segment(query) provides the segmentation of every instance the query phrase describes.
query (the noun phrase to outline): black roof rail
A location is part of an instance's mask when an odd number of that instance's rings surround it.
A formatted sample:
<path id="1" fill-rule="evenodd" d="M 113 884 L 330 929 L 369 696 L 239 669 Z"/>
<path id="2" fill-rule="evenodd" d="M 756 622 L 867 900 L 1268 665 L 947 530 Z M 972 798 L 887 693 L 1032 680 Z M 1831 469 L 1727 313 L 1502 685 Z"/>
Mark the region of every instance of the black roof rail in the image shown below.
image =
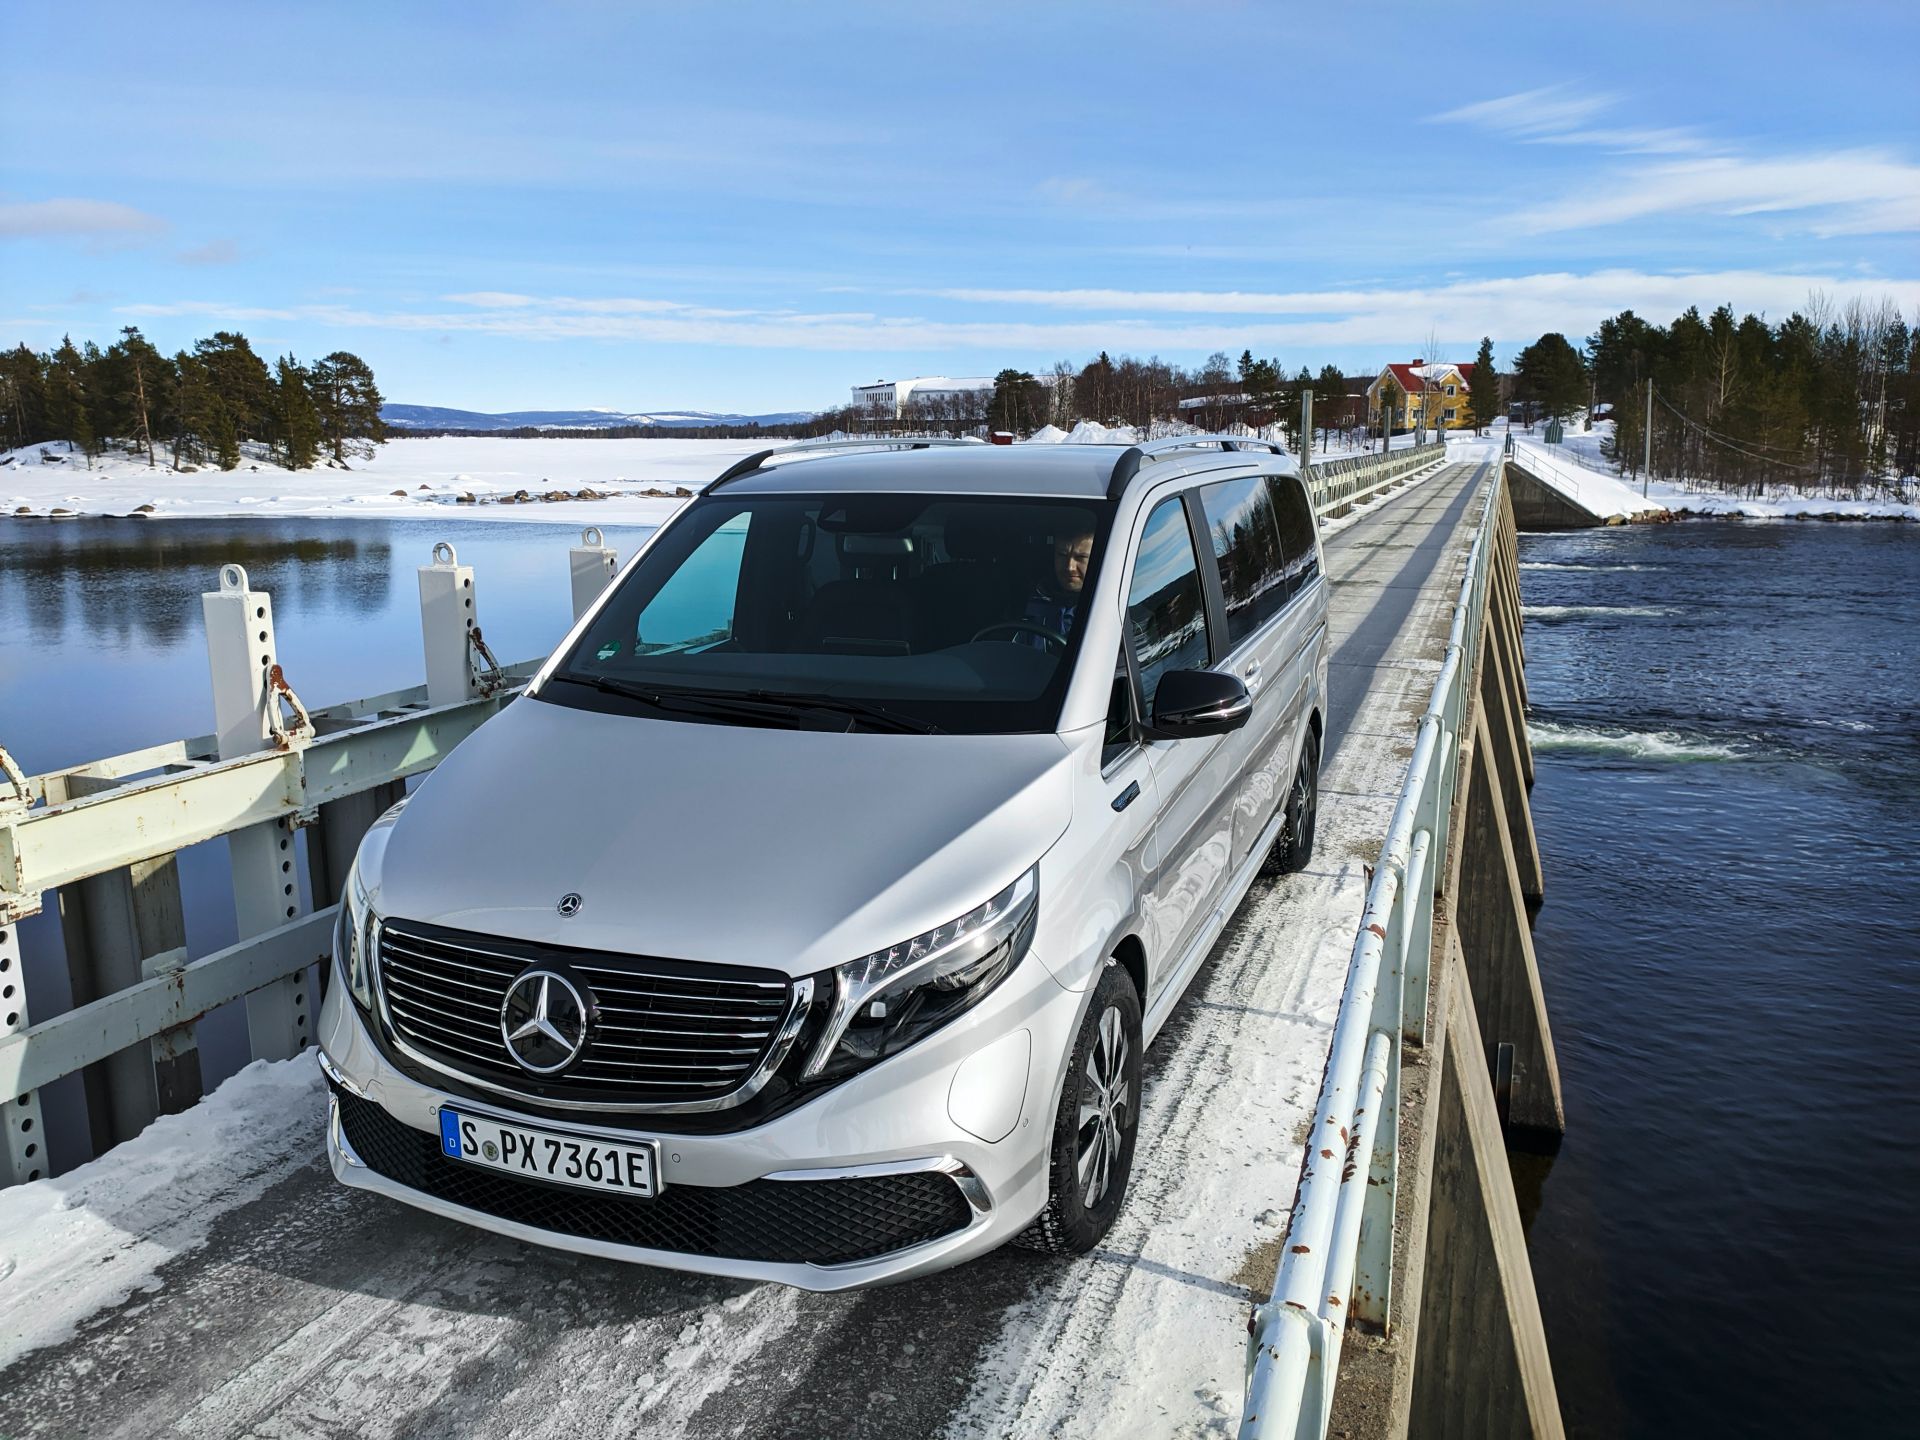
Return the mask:
<path id="1" fill-rule="evenodd" d="M 776 452 L 772 449 L 766 449 L 751 454 L 736 462 L 709 484 L 705 489 L 709 493 L 742 476 L 759 470 L 767 459 Z"/>
<path id="2" fill-rule="evenodd" d="M 1108 501 L 1117 501 L 1145 463 L 1179 452 L 1217 447 L 1221 452 L 1262 451 L 1284 456 L 1290 453 L 1278 443 L 1251 437 L 1210 434 L 1170 437 L 1137 444 L 1124 451 L 1116 463 L 1110 478 L 1107 494 Z"/>

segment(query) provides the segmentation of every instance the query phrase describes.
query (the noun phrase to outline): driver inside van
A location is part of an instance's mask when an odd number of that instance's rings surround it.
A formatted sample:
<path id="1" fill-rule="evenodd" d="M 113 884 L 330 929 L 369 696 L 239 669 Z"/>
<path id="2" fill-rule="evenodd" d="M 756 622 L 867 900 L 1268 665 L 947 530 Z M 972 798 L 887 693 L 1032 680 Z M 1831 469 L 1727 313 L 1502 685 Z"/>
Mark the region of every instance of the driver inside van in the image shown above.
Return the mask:
<path id="1" fill-rule="evenodd" d="M 1093 532 L 1089 526 L 1071 526 L 1055 536 L 1052 577 L 1038 585 L 1026 605 L 1023 618 L 1065 638 L 1072 634 L 1082 590 L 1087 576 L 1093 544 Z M 1026 637 L 1032 643 L 1045 644 L 1039 634 Z"/>

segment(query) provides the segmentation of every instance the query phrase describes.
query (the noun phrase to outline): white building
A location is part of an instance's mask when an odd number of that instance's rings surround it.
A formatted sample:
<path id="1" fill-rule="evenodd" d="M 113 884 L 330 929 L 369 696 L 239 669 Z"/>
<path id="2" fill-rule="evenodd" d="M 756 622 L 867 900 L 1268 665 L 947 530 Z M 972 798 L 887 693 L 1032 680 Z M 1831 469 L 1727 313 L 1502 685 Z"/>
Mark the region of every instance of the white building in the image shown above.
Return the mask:
<path id="1" fill-rule="evenodd" d="M 852 387 L 852 404 L 866 411 L 877 411 L 890 418 L 899 419 L 910 401 L 936 402 L 964 394 L 993 390 L 995 382 L 992 378 L 930 376 L 899 380 L 884 380 Z"/>

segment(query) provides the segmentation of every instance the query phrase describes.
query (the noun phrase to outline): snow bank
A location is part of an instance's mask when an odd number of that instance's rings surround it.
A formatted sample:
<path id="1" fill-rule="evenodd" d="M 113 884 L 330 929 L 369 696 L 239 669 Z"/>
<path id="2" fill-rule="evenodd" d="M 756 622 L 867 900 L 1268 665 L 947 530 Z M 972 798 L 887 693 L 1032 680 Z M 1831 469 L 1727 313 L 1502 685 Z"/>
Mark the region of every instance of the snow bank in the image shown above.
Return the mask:
<path id="1" fill-rule="evenodd" d="M 1815 488 L 1769 486 L 1764 497 L 1754 498 L 1708 490 L 1695 490 L 1677 482 L 1654 480 L 1649 487 L 1650 496 L 1673 514 L 1758 519 L 1888 519 L 1920 522 L 1920 485 L 1909 480 L 1906 499 L 1862 499 L 1834 496 Z M 1607 453 L 1612 449 L 1616 423 L 1611 420 L 1602 420 L 1590 432 L 1569 424 L 1563 447 L 1568 462 L 1606 475 L 1614 469 Z M 1523 432 L 1515 430 L 1516 446 L 1522 443 Z M 1628 489 L 1637 492 L 1632 484 L 1622 481 Z"/>
<path id="2" fill-rule="evenodd" d="M 1056 426 L 1049 424 L 1042 427 L 1031 435 L 1026 443 L 1056 444 L 1065 442 L 1068 438 L 1068 433 Z"/>
<path id="3" fill-rule="evenodd" d="M 1787 490 L 1769 490 L 1768 498 L 1756 499 L 1716 492 L 1693 491 L 1673 483 L 1655 481 L 1650 492 L 1676 514 L 1759 519 L 1870 519 L 1920 522 L 1920 488 L 1909 486 L 1907 501 L 1845 498 Z"/>
<path id="4" fill-rule="evenodd" d="M 1627 520 L 1663 512 L 1668 508 L 1660 501 L 1645 497 L 1615 476 L 1577 463 L 1571 456 L 1553 453 L 1553 448 L 1516 439 L 1514 443 L 1514 460 L 1531 475 L 1568 498 L 1582 509 L 1602 519 Z"/>
<path id="5" fill-rule="evenodd" d="M 1139 443 L 1137 431 L 1131 427 L 1109 427 L 1096 422 L 1083 420 L 1077 423 L 1066 439 L 1071 443 L 1107 444 L 1130 445 Z"/>
<path id="6" fill-rule="evenodd" d="M 319 1155 L 323 1132 L 323 1089 L 313 1051 L 285 1062 L 254 1061 L 185 1113 L 161 1117 L 137 1137 L 69 1173 L 0 1191 L 0 1370 L 30 1350 L 66 1339 L 83 1319 L 155 1285 L 158 1268 L 176 1254 L 199 1247 L 219 1217 L 254 1198 Z"/>

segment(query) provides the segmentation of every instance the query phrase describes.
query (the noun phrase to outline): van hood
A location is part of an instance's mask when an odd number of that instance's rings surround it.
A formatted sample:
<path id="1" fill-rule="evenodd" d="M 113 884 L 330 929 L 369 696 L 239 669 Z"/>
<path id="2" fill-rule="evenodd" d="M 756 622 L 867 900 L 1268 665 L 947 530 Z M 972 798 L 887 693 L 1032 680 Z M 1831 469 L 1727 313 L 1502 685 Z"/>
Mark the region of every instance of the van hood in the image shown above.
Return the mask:
<path id="1" fill-rule="evenodd" d="M 608 715 L 523 697 L 482 726 L 425 778 L 399 817 L 367 883 L 380 914 L 535 942 L 630 954 L 771 968 L 796 976 L 824 970 L 949 921 L 997 892 L 1039 858 L 1064 833 L 1071 811 L 1071 764 L 1066 744 L 1053 735 L 937 735 L 798 731 Z M 561 917 L 557 903 L 568 893 L 582 897 L 576 915 Z"/>

